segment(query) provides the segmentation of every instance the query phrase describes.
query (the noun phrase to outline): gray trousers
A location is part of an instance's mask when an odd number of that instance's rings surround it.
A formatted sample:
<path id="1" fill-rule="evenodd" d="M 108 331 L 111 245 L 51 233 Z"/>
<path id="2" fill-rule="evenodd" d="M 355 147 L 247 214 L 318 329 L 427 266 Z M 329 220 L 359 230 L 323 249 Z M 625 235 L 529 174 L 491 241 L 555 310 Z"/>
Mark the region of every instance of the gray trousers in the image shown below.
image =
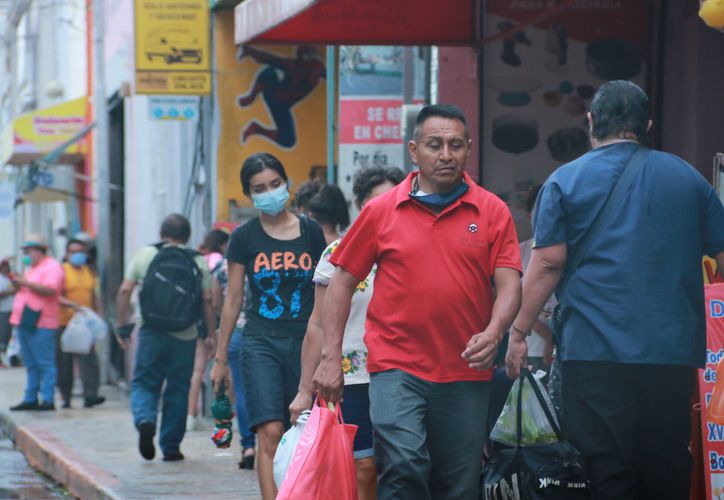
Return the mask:
<path id="1" fill-rule="evenodd" d="M 11 314 L 10 312 L 0 312 L 0 352 L 4 352 L 8 345 L 11 337 L 12 331 L 12 327 L 9 322 Z"/>
<path id="2" fill-rule="evenodd" d="M 374 431 L 374 444 L 378 478 L 378 499 L 398 499 L 425 500 L 430 499 L 470 500 L 478 498 L 479 483 L 488 410 L 489 382 L 430 383 L 398 369 L 371 374 L 370 390 L 370 413 Z"/>
<path id="3" fill-rule="evenodd" d="M 99 362 L 94 346 L 88 355 L 66 353 L 61 350 L 60 345 L 60 339 L 66 327 L 61 327 L 57 330 L 56 339 L 57 385 L 64 402 L 70 402 L 72 389 L 74 380 L 74 360 L 78 360 L 80 375 L 83 385 L 83 398 L 93 398 L 98 396 L 100 375 L 99 370 Z"/>

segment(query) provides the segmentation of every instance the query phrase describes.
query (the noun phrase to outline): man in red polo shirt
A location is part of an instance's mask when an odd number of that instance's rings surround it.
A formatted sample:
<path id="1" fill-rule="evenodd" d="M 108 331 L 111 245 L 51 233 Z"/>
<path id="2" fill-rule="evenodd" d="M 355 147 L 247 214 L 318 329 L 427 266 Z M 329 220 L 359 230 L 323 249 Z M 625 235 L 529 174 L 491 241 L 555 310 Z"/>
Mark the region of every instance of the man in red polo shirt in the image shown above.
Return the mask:
<path id="1" fill-rule="evenodd" d="M 519 246 L 512 218 L 505 202 L 475 184 L 463 171 L 470 154 L 471 142 L 462 112 L 453 105 L 426 106 L 418 116 L 414 139 L 407 145 L 412 159 L 419 169 L 394 189 L 368 203 L 330 260 L 338 267 L 329 285 L 325 302 L 323 357 L 313 380 L 320 398 L 337 402 L 342 392 L 341 352 L 343 333 L 355 287 L 377 263 L 375 291 L 368 310 L 365 337 L 369 357 L 371 417 L 375 433 L 375 452 L 379 474 L 378 494 L 380 498 L 441 499 L 476 499 L 486 425 L 491 367 L 500 340 L 518 310 L 521 296 Z"/>

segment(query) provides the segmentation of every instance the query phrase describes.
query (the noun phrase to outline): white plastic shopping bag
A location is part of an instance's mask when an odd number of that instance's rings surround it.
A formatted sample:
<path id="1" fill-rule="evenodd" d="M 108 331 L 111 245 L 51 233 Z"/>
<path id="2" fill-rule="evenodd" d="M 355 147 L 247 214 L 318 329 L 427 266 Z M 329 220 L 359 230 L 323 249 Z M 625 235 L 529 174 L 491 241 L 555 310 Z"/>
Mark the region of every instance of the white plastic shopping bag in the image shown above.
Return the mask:
<path id="1" fill-rule="evenodd" d="M 93 318 L 88 314 L 88 310 L 82 308 L 75 313 L 66 327 L 61 337 L 61 349 L 63 352 L 77 354 L 88 354 L 92 348 L 95 341 L 94 330 L 95 323 Z"/>
<path id="2" fill-rule="evenodd" d="M 20 349 L 20 345 L 19 341 L 17 337 L 18 335 L 15 326 L 12 330 L 11 337 L 7 347 L 7 355 L 8 359 L 14 356 L 20 356 L 21 354 Z"/>
<path id="3" fill-rule="evenodd" d="M 94 342 L 100 341 L 106 338 L 109 333 L 108 325 L 105 320 L 91 309 L 90 308 L 82 307 L 79 312 L 82 312 L 87 326 L 92 333 Z"/>
<path id="4" fill-rule="evenodd" d="M 293 425 L 282 437 L 275 454 L 273 464 L 274 480 L 277 488 L 280 488 L 286 474 L 287 469 L 311 412 L 310 410 L 304 410 L 298 418 L 296 425 Z"/>

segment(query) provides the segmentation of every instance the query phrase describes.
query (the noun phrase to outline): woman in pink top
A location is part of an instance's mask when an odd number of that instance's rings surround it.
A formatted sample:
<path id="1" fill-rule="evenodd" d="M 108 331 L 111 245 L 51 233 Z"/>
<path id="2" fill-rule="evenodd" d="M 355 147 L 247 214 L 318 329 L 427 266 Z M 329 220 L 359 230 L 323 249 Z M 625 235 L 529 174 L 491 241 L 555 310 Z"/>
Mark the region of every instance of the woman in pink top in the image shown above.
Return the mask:
<path id="1" fill-rule="evenodd" d="M 23 401 L 10 410 L 54 410 L 54 392 L 56 381 L 55 342 L 55 330 L 59 327 L 60 295 L 65 275 L 60 264 L 47 255 L 47 243 L 42 235 L 30 234 L 23 245 L 25 272 L 23 276 L 11 275 L 11 280 L 17 290 L 10 321 L 14 325 L 21 349 L 21 353 L 27 372 L 27 381 Z"/>

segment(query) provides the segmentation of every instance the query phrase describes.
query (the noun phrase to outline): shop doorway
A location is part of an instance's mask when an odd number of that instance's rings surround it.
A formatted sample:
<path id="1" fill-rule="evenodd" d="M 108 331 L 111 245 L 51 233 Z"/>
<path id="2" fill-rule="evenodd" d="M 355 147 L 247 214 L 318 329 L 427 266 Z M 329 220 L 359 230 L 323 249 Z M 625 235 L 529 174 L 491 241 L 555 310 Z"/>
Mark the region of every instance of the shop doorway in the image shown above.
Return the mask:
<path id="1" fill-rule="evenodd" d="M 117 93 L 110 98 L 108 107 L 109 117 L 109 178 L 111 187 L 110 192 L 110 254 L 108 270 L 108 300 L 111 302 L 123 279 L 125 256 L 125 239 L 124 200 L 125 176 L 124 99 Z M 123 352 L 114 340 L 111 344 L 110 354 L 111 366 L 110 377 L 112 381 L 125 379 L 125 358 Z"/>

